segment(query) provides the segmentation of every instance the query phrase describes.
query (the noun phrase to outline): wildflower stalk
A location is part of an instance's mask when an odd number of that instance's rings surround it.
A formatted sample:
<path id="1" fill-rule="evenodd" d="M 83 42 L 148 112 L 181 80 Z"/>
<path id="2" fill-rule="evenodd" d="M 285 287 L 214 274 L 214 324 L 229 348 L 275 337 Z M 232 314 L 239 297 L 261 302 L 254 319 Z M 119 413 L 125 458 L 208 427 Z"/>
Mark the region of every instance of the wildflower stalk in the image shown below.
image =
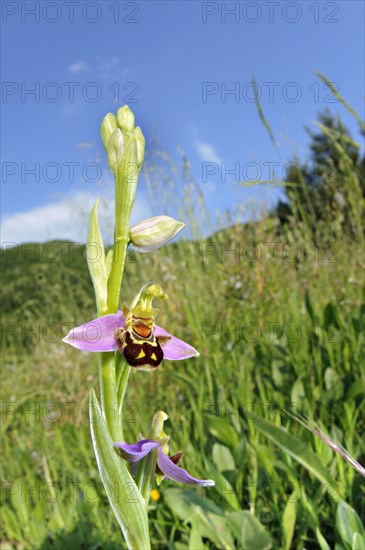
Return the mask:
<path id="1" fill-rule="evenodd" d="M 115 188 L 115 227 L 111 269 L 107 285 L 107 304 L 106 313 L 116 313 L 118 307 L 129 240 L 130 218 L 135 196 L 138 179 L 137 146 L 133 134 L 122 135 L 121 139 L 129 144 L 123 152 L 122 158 L 116 157 L 114 166 Z M 118 393 L 116 373 L 116 366 L 113 354 L 101 354 L 100 364 L 100 381 L 103 410 L 112 436 L 118 439 L 123 434 L 122 427 L 122 419 L 118 412 L 122 411 L 123 399 L 129 376 L 123 378 L 124 390 L 121 394 L 122 399 L 118 400 Z"/>
<path id="2" fill-rule="evenodd" d="M 136 483 L 147 505 L 149 503 L 152 486 L 152 480 L 154 477 L 156 469 L 157 455 L 157 449 L 153 449 L 149 454 L 142 462 L 136 476 Z"/>
<path id="3" fill-rule="evenodd" d="M 106 259 L 97 214 L 98 200 L 90 216 L 88 239 L 88 244 L 96 248 L 98 258 L 88 258 L 89 269 L 93 282 L 98 315 L 102 316 L 117 313 L 127 251 L 129 242 L 130 220 L 138 179 L 139 166 L 137 162 L 138 147 L 134 137 L 134 116 L 126 106 L 118 110 L 117 118 L 110 113 L 104 118 L 101 129 L 102 138 L 115 179 L 115 223 L 114 242 L 110 258 Z M 101 477 L 115 515 L 122 529 L 127 544 L 130 549 L 150 550 L 147 508 L 141 495 L 136 495 L 135 500 L 128 505 L 128 488 L 134 482 L 125 463 L 117 457 L 113 448 L 113 442 L 123 439 L 122 415 L 123 403 L 130 371 L 129 365 L 112 351 L 108 351 L 98 356 L 101 409 L 93 391 L 90 398 L 90 416 L 91 430 L 95 453 Z M 139 161 L 144 156 L 140 146 L 145 144 L 140 130 L 137 134 L 139 141 Z M 122 495 L 123 508 L 115 497 L 116 491 Z"/>
<path id="4" fill-rule="evenodd" d="M 98 358 L 99 368 L 99 376 L 100 390 L 102 409 L 104 415 L 111 435 L 114 441 L 122 435 L 121 428 L 121 419 L 117 418 L 117 402 L 116 381 L 115 360 L 115 356 L 114 352 L 109 352 L 105 353 L 100 353 Z"/>
<path id="5" fill-rule="evenodd" d="M 71 330 L 63 341 L 79 349 L 98 353 L 101 406 L 93 389 L 90 393 L 90 427 L 94 450 L 100 475 L 111 506 L 130 550 L 150 550 L 147 509 L 156 468 L 167 476 L 178 481 L 196 484 L 212 484 L 211 480 L 200 480 L 191 476 L 166 455 L 168 438 L 163 432 L 163 423 L 168 417 L 162 410 L 155 414 L 147 442 L 147 451 L 143 450 L 143 441 L 131 446 L 124 442 L 122 421 L 123 407 L 131 366 L 144 370 L 157 368 L 163 359 L 179 360 L 200 355 L 196 349 L 155 324 L 154 319 L 158 312 L 152 305 L 153 299 L 166 299 L 166 295 L 158 284 L 146 283 L 134 299 L 130 308 L 125 307 L 121 313 L 118 309 L 128 245 L 133 242 L 141 252 L 147 252 L 163 246 L 181 230 L 184 224 L 166 216 L 160 216 L 143 221 L 130 229 L 131 213 L 135 197 L 139 171 L 144 159 L 144 138 L 140 128 L 134 128 L 134 114 L 125 106 L 119 109 L 116 116 L 110 113 L 104 119 L 101 126 L 101 137 L 108 156 L 108 162 L 115 179 L 115 226 L 113 247 L 106 256 L 98 219 L 98 200 L 90 214 L 87 245 L 87 261 L 94 288 L 98 318 Z M 127 465 L 132 455 L 132 463 L 141 460 L 134 480 Z"/>

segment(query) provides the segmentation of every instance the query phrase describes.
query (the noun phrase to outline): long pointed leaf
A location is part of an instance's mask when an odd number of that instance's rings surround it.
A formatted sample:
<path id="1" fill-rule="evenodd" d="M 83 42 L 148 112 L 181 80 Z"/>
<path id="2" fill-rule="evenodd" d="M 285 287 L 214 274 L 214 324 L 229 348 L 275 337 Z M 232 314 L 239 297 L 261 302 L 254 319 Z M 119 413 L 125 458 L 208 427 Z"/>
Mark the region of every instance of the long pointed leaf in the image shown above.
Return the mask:
<path id="1" fill-rule="evenodd" d="M 110 435 L 94 390 L 90 392 L 90 422 L 93 445 L 100 475 L 108 498 L 116 518 L 121 528 L 128 547 L 137 550 L 150 550 L 148 527 L 147 507 L 124 461 L 119 457 L 114 448 L 114 443 Z"/>
<path id="2" fill-rule="evenodd" d="M 106 313 L 107 305 L 107 277 L 105 261 L 105 251 L 99 225 L 97 209 L 98 208 L 99 198 L 95 203 L 90 215 L 89 220 L 87 247 L 87 262 L 94 288 L 98 314 L 102 314 Z"/>
<path id="3" fill-rule="evenodd" d="M 300 440 L 293 436 L 285 430 L 245 410 L 245 413 L 249 420 L 252 421 L 255 427 L 273 442 L 286 452 L 302 465 L 323 483 L 328 484 L 335 484 L 327 470 L 322 464 L 316 454 L 315 454 L 304 444 Z"/>

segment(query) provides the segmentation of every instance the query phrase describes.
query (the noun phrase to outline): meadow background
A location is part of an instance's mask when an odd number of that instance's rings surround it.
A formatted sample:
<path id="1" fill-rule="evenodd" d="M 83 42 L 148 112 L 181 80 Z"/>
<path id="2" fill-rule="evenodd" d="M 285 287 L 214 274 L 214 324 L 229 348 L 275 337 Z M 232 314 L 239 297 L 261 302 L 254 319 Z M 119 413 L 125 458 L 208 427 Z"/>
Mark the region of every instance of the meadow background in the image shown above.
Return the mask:
<path id="1" fill-rule="evenodd" d="M 147 156 L 144 175 L 152 202 L 157 200 L 162 214 L 176 209 L 191 235 L 149 255 L 130 251 L 121 294 L 127 304 L 147 279 L 160 283 L 170 299 L 161 305 L 158 323 L 198 348 L 201 357 L 183 362 L 164 362 L 155 373 L 132 372 L 124 411 L 126 441 L 147 433 L 153 410 L 164 409 L 171 418 L 166 425 L 173 451 L 184 450 L 183 466 L 196 476 L 214 478 L 217 486 L 200 490 L 177 486 L 167 480 L 159 488 L 159 496 L 150 505 L 152 547 L 175 550 L 209 548 L 364 550 L 364 481 L 347 462 L 281 409 L 301 414 L 342 445 L 359 461 L 365 464 L 363 271 L 364 152 L 350 135 L 341 119 L 326 111 L 317 118 L 318 125 L 312 127 L 307 160 L 294 158 L 295 165 L 285 181 L 256 184 L 283 188 L 282 200 L 270 210 L 241 203 L 211 219 L 205 206 L 204 195 L 191 174 L 187 157 L 181 152 L 181 163 L 174 164 L 167 152 L 156 149 Z M 92 285 L 87 270 L 85 246 L 67 241 L 52 241 L 44 243 L 29 243 L 1 251 L 3 304 L 2 447 L 1 549 L 118 549 L 122 539 L 100 481 L 91 444 L 87 407 L 90 388 L 98 386 L 96 356 L 78 351 L 60 341 L 70 328 L 95 317 Z M 351 117 L 364 133 L 364 124 L 340 95 L 344 119 Z M 259 115 L 270 134 L 271 128 L 259 108 Z"/>

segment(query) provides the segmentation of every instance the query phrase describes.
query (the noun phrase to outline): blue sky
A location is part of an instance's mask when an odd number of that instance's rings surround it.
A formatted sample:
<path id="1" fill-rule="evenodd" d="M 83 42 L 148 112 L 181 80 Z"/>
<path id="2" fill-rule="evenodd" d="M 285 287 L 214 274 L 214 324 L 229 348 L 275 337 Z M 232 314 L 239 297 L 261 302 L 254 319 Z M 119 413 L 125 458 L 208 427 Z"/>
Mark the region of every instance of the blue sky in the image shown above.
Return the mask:
<path id="1" fill-rule="evenodd" d="M 192 2 L 122 1 L 82 2 L 7 2 L 2 1 L 2 172 L 2 242 L 67 238 L 81 241 L 85 238 L 84 217 L 78 211 L 87 212 L 96 196 L 104 194 L 104 186 L 94 182 L 102 173 L 107 182 L 106 161 L 99 137 L 99 126 L 103 116 L 124 103 L 129 104 L 150 145 L 151 133 L 155 132 L 163 149 L 177 160 L 176 146 L 181 145 L 189 158 L 193 175 L 203 191 L 210 211 L 214 217 L 216 210 L 233 209 L 240 202 L 274 201 L 280 192 L 257 187 L 242 188 L 237 182 L 241 177 L 252 180 L 257 172 L 264 180 L 270 177 L 269 164 L 280 162 L 276 175 L 281 176 L 283 165 L 297 154 L 303 159 L 307 153 L 305 128 L 325 106 L 341 114 L 354 136 L 358 137 L 356 125 L 337 102 L 331 102 L 331 95 L 313 71 L 320 71 L 336 84 L 340 92 L 358 112 L 363 113 L 364 67 L 363 38 L 364 5 L 362 1 L 332 2 Z M 252 77 L 256 79 L 261 95 L 261 104 L 279 144 L 279 154 L 274 148 L 257 114 L 250 84 Z M 150 207 L 143 180 L 138 193 L 134 215 L 134 222 L 152 214 L 169 213 Z M 226 169 L 241 172 L 223 174 Z M 182 187 L 178 174 L 175 185 Z M 207 162 L 212 173 L 206 176 Z"/>

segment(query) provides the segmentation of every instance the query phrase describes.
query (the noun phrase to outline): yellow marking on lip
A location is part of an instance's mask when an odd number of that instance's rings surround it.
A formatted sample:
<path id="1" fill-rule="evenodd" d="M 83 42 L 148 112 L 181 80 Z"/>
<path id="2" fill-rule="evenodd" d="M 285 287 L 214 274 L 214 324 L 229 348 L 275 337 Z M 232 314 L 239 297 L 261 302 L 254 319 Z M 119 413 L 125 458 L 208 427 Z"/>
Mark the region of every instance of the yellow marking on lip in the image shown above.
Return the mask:
<path id="1" fill-rule="evenodd" d="M 137 359 L 140 359 L 146 356 L 145 352 L 144 352 L 142 349 L 137 357 Z"/>
<path id="2" fill-rule="evenodd" d="M 152 353 L 150 357 L 152 358 L 150 359 L 157 360 L 157 355 L 156 357 L 155 353 Z"/>

